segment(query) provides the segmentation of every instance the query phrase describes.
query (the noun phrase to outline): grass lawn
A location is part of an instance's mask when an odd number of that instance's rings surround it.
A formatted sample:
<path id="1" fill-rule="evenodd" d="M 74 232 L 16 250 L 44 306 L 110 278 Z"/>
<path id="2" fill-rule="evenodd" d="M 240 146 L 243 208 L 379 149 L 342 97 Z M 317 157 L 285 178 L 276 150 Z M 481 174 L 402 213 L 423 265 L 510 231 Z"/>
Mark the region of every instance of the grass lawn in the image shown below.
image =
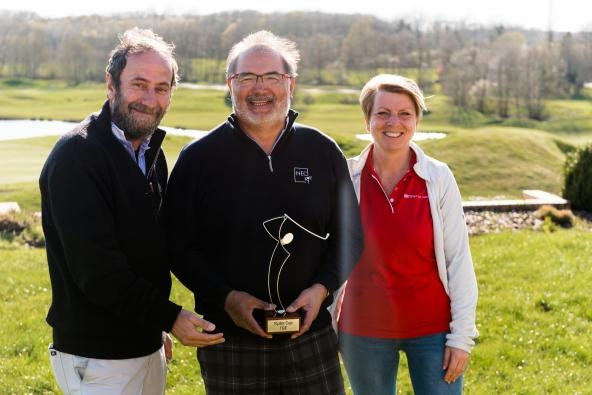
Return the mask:
<path id="1" fill-rule="evenodd" d="M 36 182 L 39 176 L 40 171 L 51 148 L 57 139 L 57 136 L 35 138 L 18 140 L 0 141 L 0 186 L 6 184 L 13 184 L 31 182 Z"/>
<path id="2" fill-rule="evenodd" d="M 477 236 L 470 239 L 479 286 L 478 325 L 480 334 L 465 380 L 465 393 L 470 394 L 589 394 L 592 377 L 592 337 L 588 334 L 592 321 L 589 286 L 592 281 L 592 272 L 589 268 L 592 251 L 592 232 L 573 229 L 549 233 L 525 231 Z M 0 294 L 2 298 L 0 336 L 5 340 L 0 350 L 0 392 L 7 394 L 46 394 L 57 393 L 49 367 L 46 348 L 50 340 L 50 330 L 44 319 L 50 300 L 50 289 L 43 249 L 29 249 L 0 242 Z M 204 394 L 194 350 L 175 342 L 175 359 L 170 366 L 167 394 Z M 176 280 L 171 299 L 188 307 L 192 306 L 192 297 Z M 400 369 L 398 394 L 412 394 L 406 370 Z"/>

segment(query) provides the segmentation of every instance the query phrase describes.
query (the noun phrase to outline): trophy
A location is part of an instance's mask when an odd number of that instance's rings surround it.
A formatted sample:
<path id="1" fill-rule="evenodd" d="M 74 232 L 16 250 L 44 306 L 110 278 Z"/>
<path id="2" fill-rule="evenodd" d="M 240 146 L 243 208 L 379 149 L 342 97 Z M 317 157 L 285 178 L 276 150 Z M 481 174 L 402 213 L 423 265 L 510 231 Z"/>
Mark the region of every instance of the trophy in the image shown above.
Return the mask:
<path id="1" fill-rule="evenodd" d="M 286 214 L 282 216 L 270 219 L 263 222 L 263 226 L 268 234 L 277 242 L 271 255 L 268 266 L 268 273 L 267 280 L 269 299 L 271 303 L 276 305 L 276 310 L 264 311 L 263 329 L 269 334 L 286 334 L 299 332 L 301 323 L 301 314 L 297 312 L 288 313 L 285 309 L 283 302 L 280 295 L 280 278 L 283 268 L 287 263 L 292 253 L 285 247 L 294 241 L 294 234 L 283 229 L 286 221 L 289 220 L 300 228 L 316 237 L 326 240 L 329 236 L 329 233 L 325 237 L 319 236 L 300 225 Z M 280 221 L 278 228 L 275 232 L 270 231 L 268 224 L 276 221 Z M 280 254 L 283 250 L 285 256 L 282 260 Z"/>

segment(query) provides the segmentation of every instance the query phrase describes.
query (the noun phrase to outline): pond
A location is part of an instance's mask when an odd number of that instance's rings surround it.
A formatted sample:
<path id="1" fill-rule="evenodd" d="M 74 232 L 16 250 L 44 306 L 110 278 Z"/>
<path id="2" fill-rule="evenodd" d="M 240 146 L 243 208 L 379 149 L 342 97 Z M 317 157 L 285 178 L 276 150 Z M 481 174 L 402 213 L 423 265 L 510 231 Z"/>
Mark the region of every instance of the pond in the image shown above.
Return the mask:
<path id="1" fill-rule="evenodd" d="M 0 141 L 7 140 L 23 139 L 30 138 L 48 136 L 58 136 L 72 129 L 78 123 L 61 121 L 37 120 L 0 120 Z M 194 138 L 200 138 L 208 132 L 204 131 L 187 129 L 180 129 L 163 126 L 162 129 L 173 135 L 187 136 Z"/>
<path id="2" fill-rule="evenodd" d="M 440 139 L 446 137 L 446 133 L 436 132 L 423 132 L 417 131 L 414 135 L 412 141 L 421 141 L 433 139 Z M 372 136 L 368 132 L 364 134 L 356 134 L 356 138 L 360 140 L 367 141 L 372 141 Z"/>

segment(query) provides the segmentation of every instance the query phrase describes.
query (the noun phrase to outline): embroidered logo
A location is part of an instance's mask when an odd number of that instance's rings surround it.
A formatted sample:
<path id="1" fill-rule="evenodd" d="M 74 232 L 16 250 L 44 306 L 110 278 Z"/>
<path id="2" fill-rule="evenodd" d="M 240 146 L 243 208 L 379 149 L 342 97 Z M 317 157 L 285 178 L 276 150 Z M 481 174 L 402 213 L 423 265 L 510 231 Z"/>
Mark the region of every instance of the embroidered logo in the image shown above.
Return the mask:
<path id="1" fill-rule="evenodd" d="M 428 197 L 427 195 L 409 194 L 405 193 L 403 196 L 403 198 L 408 199 L 427 199 Z"/>
<path id="2" fill-rule="evenodd" d="M 312 177 L 309 173 L 309 168 L 294 167 L 294 182 L 297 183 L 305 183 L 309 184 L 312 178 Z"/>

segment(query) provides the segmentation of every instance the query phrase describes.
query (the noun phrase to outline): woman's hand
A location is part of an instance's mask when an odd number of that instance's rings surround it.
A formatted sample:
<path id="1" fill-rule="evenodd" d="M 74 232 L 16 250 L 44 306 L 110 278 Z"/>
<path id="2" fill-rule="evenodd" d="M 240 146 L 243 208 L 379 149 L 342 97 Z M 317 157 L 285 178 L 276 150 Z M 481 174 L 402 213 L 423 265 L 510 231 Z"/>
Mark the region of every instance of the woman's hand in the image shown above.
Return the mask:
<path id="1" fill-rule="evenodd" d="M 467 368 L 469 361 L 470 357 L 470 353 L 460 349 L 446 346 L 444 356 L 443 368 L 446 372 L 443 380 L 449 384 L 455 382 L 457 378 L 461 376 Z"/>

